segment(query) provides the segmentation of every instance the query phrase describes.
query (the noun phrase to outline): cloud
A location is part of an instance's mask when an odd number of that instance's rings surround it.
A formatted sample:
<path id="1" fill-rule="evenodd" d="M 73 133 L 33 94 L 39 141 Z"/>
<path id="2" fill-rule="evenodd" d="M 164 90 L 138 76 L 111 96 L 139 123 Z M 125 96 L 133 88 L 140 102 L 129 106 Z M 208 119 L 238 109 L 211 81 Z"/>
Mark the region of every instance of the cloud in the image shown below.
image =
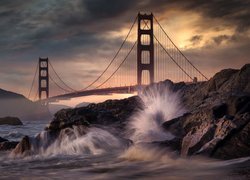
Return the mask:
<path id="1" fill-rule="evenodd" d="M 218 45 L 219 45 L 224 41 L 226 41 L 230 39 L 230 36 L 226 35 L 218 35 L 220 36 L 213 37 L 213 41 Z"/>
<path id="2" fill-rule="evenodd" d="M 192 36 L 189 41 L 192 43 L 192 46 L 198 45 L 202 40 L 203 36 L 201 35 L 194 35 L 196 36 Z"/>
<path id="3" fill-rule="evenodd" d="M 130 9 L 131 8 L 133 4 L 133 0 L 125 0 L 127 1 L 121 0 L 86 0 L 81 2 L 83 2 L 83 4 L 88 12 L 90 17 L 92 17 L 93 21 L 95 19 L 112 18 L 118 16 L 119 16 Z"/>
<path id="4" fill-rule="evenodd" d="M 198 66 L 205 67 L 209 67 L 213 64 L 220 64 L 220 68 L 226 67 L 237 56 L 241 57 L 241 60 L 234 63 L 235 67 L 240 67 L 239 63 L 246 63 L 249 56 L 250 40 L 249 30 L 250 24 L 250 2 L 246 0 L 213 0 L 209 1 L 203 0 L 109 0 L 52 0 L 48 1 L 38 0 L 17 0 L 13 1 L 9 0 L 0 0 L 0 71 L 2 74 L 1 85 L 7 88 L 13 88 L 16 83 L 20 85 L 20 92 L 24 92 L 30 84 L 29 79 L 32 79 L 34 68 L 37 62 L 39 56 L 49 57 L 55 64 L 59 72 L 65 73 L 66 80 L 69 81 L 76 78 L 78 88 L 82 86 L 83 76 L 85 76 L 84 84 L 93 79 L 94 76 L 101 72 L 113 56 L 123 40 L 123 39 L 138 11 L 153 11 L 164 27 L 172 29 L 175 34 L 183 43 L 188 43 L 184 52 L 191 57 Z M 205 73 L 212 74 L 216 70 L 203 68 Z M 8 74 L 12 74 L 11 78 L 15 80 L 15 83 L 10 82 Z M 206 59 L 207 61 L 197 61 L 195 57 Z M 191 18 L 191 14 L 195 14 L 196 19 Z M 178 22 L 176 17 L 183 17 Z M 63 72 L 65 69 L 65 65 L 67 65 L 67 72 Z M 87 67 L 92 63 L 91 70 Z M 184 32 L 179 32 L 182 26 Z"/>

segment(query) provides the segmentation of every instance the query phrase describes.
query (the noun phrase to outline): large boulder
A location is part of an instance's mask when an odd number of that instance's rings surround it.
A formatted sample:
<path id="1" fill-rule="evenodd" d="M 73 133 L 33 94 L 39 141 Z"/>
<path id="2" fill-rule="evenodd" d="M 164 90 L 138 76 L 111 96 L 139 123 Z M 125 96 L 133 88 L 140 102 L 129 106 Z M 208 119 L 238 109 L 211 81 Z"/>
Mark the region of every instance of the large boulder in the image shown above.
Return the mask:
<path id="1" fill-rule="evenodd" d="M 19 118 L 15 117 L 2 117 L 4 118 L 0 118 L 0 125 L 23 125 L 23 124 Z"/>
<path id="2" fill-rule="evenodd" d="M 165 130 L 170 132 L 182 140 L 181 148 L 179 149 L 181 156 L 200 154 L 223 159 L 227 159 L 250 156 L 249 145 L 249 130 L 250 116 L 249 118 L 250 110 L 250 91 L 249 87 L 250 83 L 250 65 L 246 65 L 239 70 L 234 70 L 230 69 L 221 71 L 208 81 L 206 82 L 194 85 L 188 85 L 181 87 L 183 101 L 185 106 L 189 112 L 182 116 L 164 123 L 163 127 Z"/>
<path id="3" fill-rule="evenodd" d="M 128 119 L 139 107 L 138 97 L 133 97 L 122 100 L 108 100 L 102 103 L 94 104 L 87 105 L 89 106 L 72 109 L 63 109 L 59 111 L 55 114 L 53 119 L 45 129 L 54 131 L 55 130 L 60 130 L 68 127 L 72 127 L 74 125 L 79 125 L 90 126 L 91 124 L 95 124 L 107 126 L 111 126 L 117 128 L 124 129 L 126 125 Z"/>
<path id="4" fill-rule="evenodd" d="M 250 156 L 250 114 L 248 113 L 243 115 L 242 115 L 241 119 L 237 119 L 240 121 L 241 120 L 245 121 L 242 124 L 242 126 L 239 126 L 239 129 L 226 138 L 221 143 L 214 151 L 212 155 L 214 158 L 227 159 L 238 158 L 248 156 Z"/>

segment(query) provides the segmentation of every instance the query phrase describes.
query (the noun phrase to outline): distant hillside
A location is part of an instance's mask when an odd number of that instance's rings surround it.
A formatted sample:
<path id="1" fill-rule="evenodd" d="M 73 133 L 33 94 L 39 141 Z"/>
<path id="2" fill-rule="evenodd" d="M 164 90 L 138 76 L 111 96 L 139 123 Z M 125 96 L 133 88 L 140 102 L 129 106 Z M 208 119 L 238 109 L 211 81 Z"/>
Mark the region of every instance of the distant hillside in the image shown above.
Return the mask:
<path id="1" fill-rule="evenodd" d="M 1 89 L 0 90 L 0 117 L 10 116 L 14 116 L 19 118 L 23 120 L 31 120 L 46 119 L 50 118 L 50 114 L 47 108 L 43 106 L 42 106 L 38 103 L 33 102 L 24 97 L 23 95 L 8 91 Z"/>

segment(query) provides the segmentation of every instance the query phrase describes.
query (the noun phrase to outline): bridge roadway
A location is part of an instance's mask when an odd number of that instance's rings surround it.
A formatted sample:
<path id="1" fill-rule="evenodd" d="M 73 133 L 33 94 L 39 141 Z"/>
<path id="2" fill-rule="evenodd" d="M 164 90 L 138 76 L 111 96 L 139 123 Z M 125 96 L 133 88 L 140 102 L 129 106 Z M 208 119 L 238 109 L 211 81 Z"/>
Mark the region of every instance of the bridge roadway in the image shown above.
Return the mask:
<path id="1" fill-rule="evenodd" d="M 134 86 L 126 86 L 118 87 L 104 88 L 100 89 L 86 90 L 69 93 L 64 94 L 55 96 L 40 100 L 41 103 L 58 102 L 56 101 L 64 100 L 68 100 L 72 98 L 83 97 L 83 96 L 98 95 L 109 95 L 115 93 L 132 93 L 138 90 L 138 86 L 136 85 Z"/>

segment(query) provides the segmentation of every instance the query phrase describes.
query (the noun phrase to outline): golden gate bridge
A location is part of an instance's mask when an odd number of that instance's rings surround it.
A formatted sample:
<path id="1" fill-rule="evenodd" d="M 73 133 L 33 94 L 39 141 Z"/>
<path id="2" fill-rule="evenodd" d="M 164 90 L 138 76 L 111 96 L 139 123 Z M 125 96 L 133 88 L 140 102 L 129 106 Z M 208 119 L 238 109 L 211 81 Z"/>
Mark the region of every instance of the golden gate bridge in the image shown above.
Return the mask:
<path id="1" fill-rule="evenodd" d="M 78 97 L 84 96 L 117 93 L 128 93 L 136 91 L 143 86 L 168 79 L 169 79 L 175 82 L 194 82 L 207 80 L 207 77 L 185 56 L 168 35 L 157 19 L 153 14 L 143 14 L 139 13 L 134 20 L 125 38 L 112 59 L 100 75 L 85 87 L 81 89 L 75 89 L 68 85 L 59 75 L 48 58 L 39 58 L 36 70 L 28 96 L 30 98 L 33 93 L 34 95 L 34 100 L 39 100 L 42 102 L 50 102 Z M 51 96 L 49 95 L 51 87 L 59 89 L 58 94 Z"/>

